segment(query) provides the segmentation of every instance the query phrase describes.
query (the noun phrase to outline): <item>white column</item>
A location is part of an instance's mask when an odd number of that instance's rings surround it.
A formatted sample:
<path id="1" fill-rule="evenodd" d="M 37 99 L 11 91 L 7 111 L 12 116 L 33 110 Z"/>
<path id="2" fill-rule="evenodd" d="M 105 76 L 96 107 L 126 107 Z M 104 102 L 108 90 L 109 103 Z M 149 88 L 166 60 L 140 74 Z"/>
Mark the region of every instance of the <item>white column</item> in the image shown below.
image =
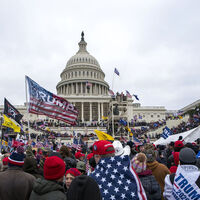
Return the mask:
<path id="1" fill-rule="evenodd" d="M 100 121 L 100 103 L 98 101 L 98 121 Z"/>
<path id="2" fill-rule="evenodd" d="M 95 82 L 95 94 L 97 94 L 97 84 Z"/>
<path id="3" fill-rule="evenodd" d="M 72 88 L 72 94 L 74 94 L 74 83 L 71 84 Z"/>
<path id="4" fill-rule="evenodd" d="M 85 103 L 81 102 L 81 119 L 83 123 L 84 121 L 84 104 Z"/>
<path id="5" fill-rule="evenodd" d="M 69 85 L 67 83 L 67 94 L 69 94 Z"/>
<path id="6" fill-rule="evenodd" d="M 89 92 L 91 96 L 92 94 L 93 83 L 90 88 L 90 91 Z"/>
<path id="7" fill-rule="evenodd" d="M 103 109 L 103 103 L 101 103 L 101 117 L 104 116 Z"/>
<path id="8" fill-rule="evenodd" d="M 81 89 L 81 94 L 83 94 L 83 86 L 81 81 L 81 87 L 80 85 Z"/>
<path id="9" fill-rule="evenodd" d="M 101 96 L 101 87 L 99 83 L 99 93 Z"/>
<path id="10" fill-rule="evenodd" d="M 78 94 L 79 93 L 78 88 L 78 83 L 76 83 L 76 94 Z"/>
<path id="11" fill-rule="evenodd" d="M 92 103 L 90 101 L 90 123 L 92 120 Z"/>

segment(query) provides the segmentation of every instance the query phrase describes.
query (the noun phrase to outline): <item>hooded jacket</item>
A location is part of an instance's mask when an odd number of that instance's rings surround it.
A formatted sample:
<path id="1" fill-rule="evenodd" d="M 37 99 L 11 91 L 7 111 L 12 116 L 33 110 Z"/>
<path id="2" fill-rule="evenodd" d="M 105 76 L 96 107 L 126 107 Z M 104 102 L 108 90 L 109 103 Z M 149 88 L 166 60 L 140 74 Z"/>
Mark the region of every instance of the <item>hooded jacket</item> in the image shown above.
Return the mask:
<path id="1" fill-rule="evenodd" d="M 36 180 L 33 187 L 33 191 L 32 192 L 29 200 L 62 200 L 66 200 L 66 196 L 64 192 L 64 188 L 55 181 L 45 180 L 47 179 L 40 179 L 40 178 Z"/>
<path id="2" fill-rule="evenodd" d="M 162 195 L 164 190 L 165 181 L 164 181 L 167 174 L 170 174 L 170 172 L 168 168 L 164 165 L 160 163 L 156 162 L 158 161 L 155 161 L 147 163 L 147 168 L 151 170 L 152 172 L 152 173 L 159 184 L 161 189 Z"/>

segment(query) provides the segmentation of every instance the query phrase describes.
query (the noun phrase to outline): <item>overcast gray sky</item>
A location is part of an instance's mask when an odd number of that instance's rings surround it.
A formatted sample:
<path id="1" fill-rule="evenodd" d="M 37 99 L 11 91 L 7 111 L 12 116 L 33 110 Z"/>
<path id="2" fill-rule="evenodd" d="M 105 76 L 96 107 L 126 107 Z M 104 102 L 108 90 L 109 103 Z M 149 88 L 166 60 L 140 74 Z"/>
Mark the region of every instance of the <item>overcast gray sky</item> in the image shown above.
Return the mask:
<path id="1" fill-rule="evenodd" d="M 2 105 L 5 96 L 14 106 L 25 103 L 25 74 L 49 91 L 56 93 L 56 86 L 60 79 L 60 74 L 64 68 L 69 58 L 77 52 L 82 30 L 85 32 L 85 39 L 88 44 L 86 49 L 97 59 L 106 75 L 105 79 L 111 87 L 112 81 L 113 71 L 115 67 L 120 71 L 120 77 L 115 77 L 114 84 L 114 91 L 123 91 L 128 90 L 131 94 L 135 93 L 139 96 L 142 106 L 164 106 L 168 109 L 179 109 L 199 99 L 200 93 L 200 14 L 199 10 L 200 6 L 200 0 L 123 0 L 103 0 L 99 1 L 91 0 L 78 1 L 54 0 L 0 0 L 0 7 L 0 104 Z"/>

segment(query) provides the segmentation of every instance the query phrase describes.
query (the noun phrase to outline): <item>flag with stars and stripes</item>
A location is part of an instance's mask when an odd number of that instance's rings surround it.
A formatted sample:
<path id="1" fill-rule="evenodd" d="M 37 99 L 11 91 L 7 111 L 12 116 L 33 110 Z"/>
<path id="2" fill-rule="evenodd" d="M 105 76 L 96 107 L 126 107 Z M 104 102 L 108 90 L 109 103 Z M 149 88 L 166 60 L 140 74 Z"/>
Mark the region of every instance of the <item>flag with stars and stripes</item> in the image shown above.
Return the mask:
<path id="1" fill-rule="evenodd" d="M 128 154 L 127 156 L 118 156 L 106 158 L 101 159 L 99 163 L 96 167 L 94 172 L 92 172 L 90 176 L 98 183 L 101 192 L 102 198 L 104 200 L 122 200 L 120 199 L 129 200 L 147 200 L 146 195 L 141 183 L 136 173 L 132 167 L 131 168 L 130 161 Z"/>

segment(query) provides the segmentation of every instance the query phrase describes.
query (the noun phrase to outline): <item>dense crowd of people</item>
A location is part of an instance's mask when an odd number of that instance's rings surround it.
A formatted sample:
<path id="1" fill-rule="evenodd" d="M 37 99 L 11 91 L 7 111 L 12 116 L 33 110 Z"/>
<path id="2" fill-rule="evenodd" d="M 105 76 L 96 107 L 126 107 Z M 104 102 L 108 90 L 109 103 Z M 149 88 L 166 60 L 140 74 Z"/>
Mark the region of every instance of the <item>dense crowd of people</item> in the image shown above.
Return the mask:
<path id="1" fill-rule="evenodd" d="M 169 199 L 200 199 L 200 137 L 196 142 L 190 143 L 185 143 L 180 137 L 179 140 L 166 145 L 154 145 L 150 143 L 142 144 L 138 146 L 131 141 L 124 143 L 116 140 L 111 142 L 106 140 L 96 141 L 89 146 L 82 144 L 81 148 L 74 148 L 73 145 L 63 145 L 60 147 L 53 142 L 48 148 L 37 148 L 33 147 L 33 141 L 29 140 L 27 144 L 23 144 L 19 142 L 13 143 L 11 148 L 8 148 L 1 153 L 0 160 L 0 199 L 5 200 L 29 200 L 46 200 L 60 200 L 79 200 L 124 199 L 148 199 L 152 200 Z"/>

